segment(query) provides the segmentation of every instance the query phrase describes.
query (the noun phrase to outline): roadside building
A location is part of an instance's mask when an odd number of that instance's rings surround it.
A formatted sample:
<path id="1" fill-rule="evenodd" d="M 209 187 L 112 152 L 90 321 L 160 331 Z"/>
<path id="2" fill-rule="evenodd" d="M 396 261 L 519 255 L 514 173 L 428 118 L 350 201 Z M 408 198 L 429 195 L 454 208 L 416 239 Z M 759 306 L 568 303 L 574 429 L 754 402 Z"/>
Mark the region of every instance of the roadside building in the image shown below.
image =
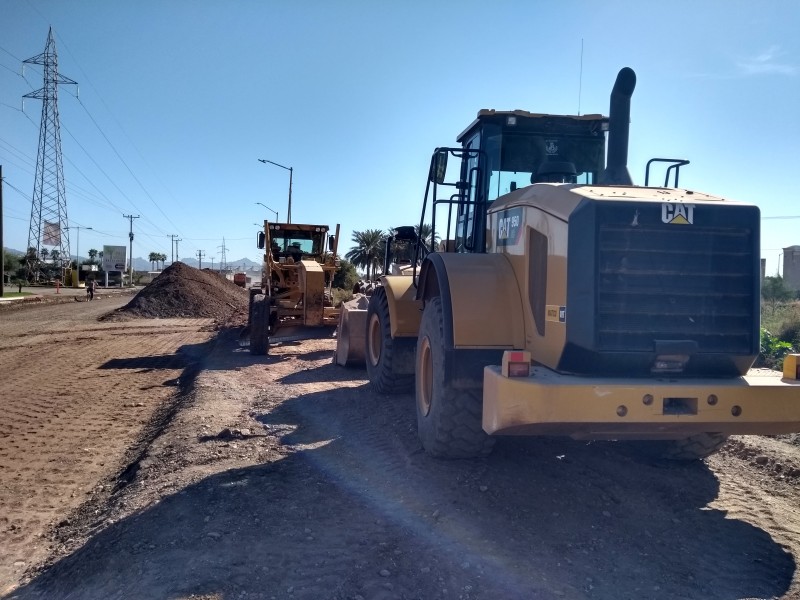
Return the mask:
<path id="1" fill-rule="evenodd" d="M 786 286 L 796 292 L 800 291 L 800 246 L 794 245 L 783 249 L 783 279 Z"/>

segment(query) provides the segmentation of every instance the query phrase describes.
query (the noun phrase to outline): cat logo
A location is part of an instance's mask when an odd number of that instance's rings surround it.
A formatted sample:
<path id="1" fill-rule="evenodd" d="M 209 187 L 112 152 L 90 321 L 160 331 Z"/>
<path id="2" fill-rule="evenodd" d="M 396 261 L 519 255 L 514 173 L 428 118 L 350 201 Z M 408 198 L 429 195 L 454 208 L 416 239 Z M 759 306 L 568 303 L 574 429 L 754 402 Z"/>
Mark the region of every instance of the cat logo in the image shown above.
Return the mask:
<path id="1" fill-rule="evenodd" d="M 558 155 L 558 140 L 545 140 L 545 151 L 548 156 L 554 156 Z"/>
<path id="2" fill-rule="evenodd" d="M 676 224 L 689 225 L 693 224 L 693 218 L 694 204 L 673 203 L 662 203 L 662 222 L 668 224 Z"/>

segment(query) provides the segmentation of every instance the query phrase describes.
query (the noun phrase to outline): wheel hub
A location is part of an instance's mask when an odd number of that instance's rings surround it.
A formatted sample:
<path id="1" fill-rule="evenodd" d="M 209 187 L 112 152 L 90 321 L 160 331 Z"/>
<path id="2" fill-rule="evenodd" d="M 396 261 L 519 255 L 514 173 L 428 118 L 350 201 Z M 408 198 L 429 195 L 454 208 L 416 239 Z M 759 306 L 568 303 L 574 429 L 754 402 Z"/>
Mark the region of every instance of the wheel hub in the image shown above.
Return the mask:
<path id="1" fill-rule="evenodd" d="M 423 337 L 420 344 L 417 369 L 418 379 L 416 398 L 421 415 L 427 416 L 430 412 L 432 399 L 433 377 L 433 370 L 431 346 L 430 341 L 427 337 Z"/>
<path id="2" fill-rule="evenodd" d="M 382 337 L 382 330 L 380 320 L 377 314 L 373 314 L 368 325 L 368 357 L 372 366 L 377 366 L 381 357 Z"/>

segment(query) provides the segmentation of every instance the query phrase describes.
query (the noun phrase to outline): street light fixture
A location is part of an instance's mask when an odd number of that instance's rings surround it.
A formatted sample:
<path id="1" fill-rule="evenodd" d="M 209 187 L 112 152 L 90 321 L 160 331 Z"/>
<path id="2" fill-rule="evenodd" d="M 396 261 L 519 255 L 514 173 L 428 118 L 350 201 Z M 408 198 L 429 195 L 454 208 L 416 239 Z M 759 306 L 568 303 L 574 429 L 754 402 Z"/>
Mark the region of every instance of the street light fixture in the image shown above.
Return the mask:
<path id="1" fill-rule="evenodd" d="M 257 159 L 261 162 L 266 164 L 267 163 L 274 165 L 289 171 L 290 172 L 289 189 L 288 200 L 287 223 L 291 223 L 291 210 L 292 188 L 293 168 L 282 165 L 266 159 Z"/>
<path id="2" fill-rule="evenodd" d="M 79 242 L 80 230 L 83 229 L 89 230 L 93 230 L 93 227 L 81 226 L 68 226 L 67 229 L 77 229 L 76 250 L 75 259 L 77 268 L 79 261 Z"/>
<path id="3" fill-rule="evenodd" d="M 260 205 L 276 215 L 276 222 L 280 221 L 279 220 L 279 213 L 276 211 L 270 208 L 264 204 L 260 202 L 256 202 L 255 204 Z"/>

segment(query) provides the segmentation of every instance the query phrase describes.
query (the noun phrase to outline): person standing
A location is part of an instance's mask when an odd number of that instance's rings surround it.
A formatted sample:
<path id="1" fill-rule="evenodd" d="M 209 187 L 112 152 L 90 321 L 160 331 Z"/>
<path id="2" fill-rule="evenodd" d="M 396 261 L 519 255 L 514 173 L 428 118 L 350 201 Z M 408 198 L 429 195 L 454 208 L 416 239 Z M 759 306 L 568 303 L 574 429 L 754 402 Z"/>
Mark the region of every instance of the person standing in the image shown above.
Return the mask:
<path id="1" fill-rule="evenodd" d="M 93 300 L 96 289 L 96 279 L 89 279 L 86 284 L 88 300 L 90 301 Z"/>

